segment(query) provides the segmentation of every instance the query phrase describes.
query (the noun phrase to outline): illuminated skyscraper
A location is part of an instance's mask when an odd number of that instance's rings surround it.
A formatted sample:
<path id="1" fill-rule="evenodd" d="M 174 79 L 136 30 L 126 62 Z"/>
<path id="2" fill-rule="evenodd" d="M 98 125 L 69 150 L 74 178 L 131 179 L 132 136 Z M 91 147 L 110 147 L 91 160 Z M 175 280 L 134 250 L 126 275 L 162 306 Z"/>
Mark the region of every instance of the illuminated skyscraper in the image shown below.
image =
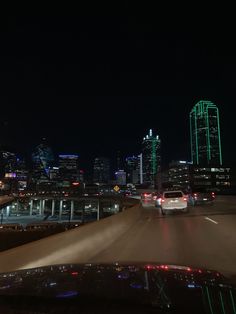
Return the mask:
<path id="1" fill-rule="evenodd" d="M 49 177 L 49 168 L 53 165 L 54 159 L 53 153 L 51 148 L 44 141 L 43 143 L 37 146 L 34 150 L 32 154 L 33 167 L 34 173 L 34 178 L 37 179 L 48 179 Z"/>
<path id="2" fill-rule="evenodd" d="M 217 107 L 213 102 L 209 101 L 201 100 L 195 105 L 190 113 L 190 129 L 191 151 L 191 157 L 194 165 L 222 165 L 221 138 L 220 134 L 219 111 Z"/>
<path id="3" fill-rule="evenodd" d="M 148 136 L 147 134 L 143 139 L 142 146 L 142 153 L 143 175 L 143 183 L 148 184 L 155 186 L 157 182 L 157 175 L 160 171 L 161 167 L 161 155 L 160 151 L 161 145 L 161 141 L 158 135 L 154 136 L 151 129 L 150 128 Z"/>

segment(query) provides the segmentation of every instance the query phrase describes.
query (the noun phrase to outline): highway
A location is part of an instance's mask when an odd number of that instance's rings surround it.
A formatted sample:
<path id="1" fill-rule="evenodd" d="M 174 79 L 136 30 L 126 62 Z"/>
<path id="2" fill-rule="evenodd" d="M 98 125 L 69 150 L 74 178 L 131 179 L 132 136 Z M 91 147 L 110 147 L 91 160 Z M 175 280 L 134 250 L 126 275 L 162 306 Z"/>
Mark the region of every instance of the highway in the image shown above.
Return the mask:
<path id="1" fill-rule="evenodd" d="M 159 209 L 155 208 L 150 202 L 143 203 L 140 219 L 124 234 L 118 239 L 108 248 L 92 258 L 92 262 L 112 262 L 115 260 L 124 262 L 133 261 L 137 262 L 141 261 L 158 262 L 172 264 L 187 265 L 219 270 L 226 274 L 236 273 L 236 198 L 232 197 L 219 197 L 213 206 L 205 205 L 190 207 L 189 213 L 178 213 L 162 216 Z"/>
<path id="2" fill-rule="evenodd" d="M 95 262 L 93 263 L 120 262 L 153 262 L 183 265 L 217 270 L 227 275 L 236 274 L 236 197 L 218 197 L 213 206 L 209 205 L 190 207 L 188 213 L 178 213 L 162 216 L 159 209 L 154 207 L 151 202 L 145 202 L 114 216 L 65 232 L 0 253 L 0 272 L 41 266 L 53 264 Z"/>

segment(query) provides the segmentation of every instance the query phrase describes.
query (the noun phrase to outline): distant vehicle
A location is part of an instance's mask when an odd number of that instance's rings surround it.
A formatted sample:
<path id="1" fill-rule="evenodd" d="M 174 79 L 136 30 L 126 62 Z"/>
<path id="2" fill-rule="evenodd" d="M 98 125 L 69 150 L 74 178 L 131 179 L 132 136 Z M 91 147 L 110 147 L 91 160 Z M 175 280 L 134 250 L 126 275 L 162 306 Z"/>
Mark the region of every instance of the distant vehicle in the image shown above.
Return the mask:
<path id="1" fill-rule="evenodd" d="M 189 200 L 190 204 L 194 206 L 195 205 L 204 204 L 208 204 L 212 205 L 215 199 L 215 193 L 211 191 L 207 191 L 204 189 L 200 189 L 200 188 L 198 189 L 194 189 L 190 195 L 189 196 Z"/>
<path id="2" fill-rule="evenodd" d="M 125 194 L 125 196 L 132 196 L 132 192 L 130 191 L 126 191 Z"/>
<path id="3" fill-rule="evenodd" d="M 164 191 L 161 198 L 158 198 L 158 202 L 160 203 L 160 206 L 161 210 L 163 216 L 164 215 L 169 211 L 181 210 L 185 212 L 187 212 L 188 208 L 187 207 L 187 198 L 183 193 L 182 191 Z"/>
<path id="4" fill-rule="evenodd" d="M 145 192 L 141 194 L 141 200 L 152 200 L 152 195 L 153 197 L 152 193 L 148 192 Z"/>
<path id="5" fill-rule="evenodd" d="M 152 200 L 150 201 L 154 200 L 154 202 L 157 198 L 157 193 L 153 192 L 145 192 L 141 194 L 141 200 Z"/>

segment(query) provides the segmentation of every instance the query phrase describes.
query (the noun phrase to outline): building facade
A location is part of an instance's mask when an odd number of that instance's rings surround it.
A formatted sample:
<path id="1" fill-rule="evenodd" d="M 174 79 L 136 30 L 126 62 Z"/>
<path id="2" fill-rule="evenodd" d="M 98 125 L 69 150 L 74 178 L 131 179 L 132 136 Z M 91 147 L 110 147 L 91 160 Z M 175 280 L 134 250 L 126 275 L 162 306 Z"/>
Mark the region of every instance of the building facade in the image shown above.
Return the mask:
<path id="1" fill-rule="evenodd" d="M 190 190 L 191 186 L 191 176 L 192 166 L 192 162 L 184 161 L 172 161 L 169 165 L 169 170 L 168 172 L 169 176 L 169 180 L 168 180 L 172 187 L 181 188 L 185 190 Z"/>
<path id="2" fill-rule="evenodd" d="M 119 170 L 115 173 L 116 179 L 116 184 L 119 185 L 126 185 L 126 172 L 123 170 Z"/>
<path id="3" fill-rule="evenodd" d="M 14 176 L 15 171 L 17 167 L 17 159 L 15 153 L 7 151 L 3 150 L 5 151 L 0 151 L 0 174 L 1 178 L 4 177 L 10 177 Z"/>
<path id="4" fill-rule="evenodd" d="M 42 143 L 35 148 L 32 154 L 33 168 L 33 177 L 36 181 L 45 180 L 49 180 L 49 169 L 52 165 L 53 167 L 54 159 L 54 158 L 52 150 L 47 144 L 43 143 Z"/>
<path id="5" fill-rule="evenodd" d="M 193 191 L 198 188 L 215 191 L 222 192 L 226 192 L 231 189 L 232 183 L 231 168 L 222 166 L 216 167 L 208 167 L 195 165 L 191 162 L 185 161 L 172 161 L 169 165 L 169 178 L 168 182 L 170 188 L 178 188 L 182 189 L 186 191 Z"/>
<path id="6" fill-rule="evenodd" d="M 219 111 L 216 105 L 212 101 L 201 100 L 194 106 L 190 113 L 190 134 L 191 156 L 194 165 L 222 165 L 221 138 L 220 134 L 220 130 Z"/>
<path id="7" fill-rule="evenodd" d="M 108 158 L 104 157 L 98 157 L 94 159 L 93 170 L 93 182 L 96 183 L 102 184 L 107 183 L 109 183 L 110 179 L 110 161 Z"/>
<path id="8" fill-rule="evenodd" d="M 148 184 L 154 187 L 157 183 L 157 179 L 159 171 L 160 173 L 161 167 L 161 154 L 160 150 L 161 148 L 161 143 L 160 139 L 158 135 L 154 136 L 152 131 L 150 128 L 148 136 L 147 134 L 143 139 L 142 146 L 142 158 L 143 178 L 143 182 L 144 184 Z"/>
<path id="9" fill-rule="evenodd" d="M 125 163 L 126 179 L 127 183 L 138 184 L 140 183 L 140 157 L 138 156 L 130 156 L 132 157 L 128 157 L 125 159 Z"/>
<path id="10" fill-rule="evenodd" d="M 59 168 L 60 176 L 61 180 L 75 181 L 79 181 L 79 156 L 76 154 L 60 154 L 59 157 Z"/>

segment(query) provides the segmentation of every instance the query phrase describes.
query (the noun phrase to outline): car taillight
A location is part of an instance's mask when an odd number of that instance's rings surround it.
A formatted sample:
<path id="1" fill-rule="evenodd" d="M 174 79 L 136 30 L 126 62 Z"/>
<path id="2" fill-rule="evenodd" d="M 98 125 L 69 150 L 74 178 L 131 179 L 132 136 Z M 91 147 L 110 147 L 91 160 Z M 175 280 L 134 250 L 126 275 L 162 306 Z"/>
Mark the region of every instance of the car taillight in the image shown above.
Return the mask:
<path id="1" fill-rule="evenodd" d="M 161 201 L 162 202 L 166 201 L 162 198 Z"/>
<path id="2" fill-rule="evenodd" d="M 182 199 L 185 201 L 187 201 L 187 198 L 185 197 Z"/>
<path id="3" fill-rule="evenodd" d="M 213 191 L 211 194 L 213 198 L 215 197 L 215 193 Z"/>
<path id="4" fill-rule="evenodd" d="M 194 196 L 197 196 L 197 193 L 194 193 Z"/>

